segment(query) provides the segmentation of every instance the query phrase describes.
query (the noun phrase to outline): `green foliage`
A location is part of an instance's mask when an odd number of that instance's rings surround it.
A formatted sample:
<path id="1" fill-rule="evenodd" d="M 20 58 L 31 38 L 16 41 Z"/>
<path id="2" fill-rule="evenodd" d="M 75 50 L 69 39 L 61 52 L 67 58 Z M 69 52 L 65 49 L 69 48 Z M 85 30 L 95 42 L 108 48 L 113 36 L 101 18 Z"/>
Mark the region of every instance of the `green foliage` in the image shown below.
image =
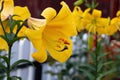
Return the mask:
<path id="1" fill-rule="evenodd" d="M 75 41 L 78 41 L 73 45 L 78 45 L 78 43 L 82 43 L 78 46 L 80 50 L 78 50 L 79 52 L 79 54 L 76 54 L 77 51 L 75 50 L 72 57 L 65 63 L 63 64 L 59 64 L 59 65 L 55 63 L 52 65 L 50 66 L 55 66 L 57 68 L 58 66 L 65 67 L 63 68 L 59 71 L 57 73 L 53 71 L 49 71 L 45 73 L 49 74 L 53 75 L 51 76 L 57 75 L 59 80 L 67 80 L 65 79 L 69 80 L 114 80 L 114 78 L 118 78 L 120 77 L 119 73 L 120 75 L 120 54 L 115 55 L 117 56 L 112 56 L 116 58 L 115 59 L 111 58 L 110 55 L 111 53 L 106 51 L 106 47 L 105 45 L 111 46 L 110 45 L 110 43 L 106 42 L 110 39 L 108 38 L 107 40 L 103 38 L 100 36 L 96 36 L 96 39 L 94 41 L 93 36 L 94 36 L 96 35 L 92 35 L 89 37 L 93 38 L 89 40 L 90 45 L 91 45 L 95 42 L 96 44 L 95 46 L 90 46 L 90 48 L 90 49 L 86 49 L 88 47 L 84 48 L 83 49 L 83 46 L 81 50 L 81 46 L 84 45 L 88 46 L 87 41 L 82 40 L 82 37 L 78 37 L 81 39 Z M 86 59 L 83 62 L 82 58 Z M 84 32 L 83 35 L 81 32 L 80 36 L 82 34 L 83 36 Z M 91 48 L 94 47 L 94 49 L 91 49 Z M 65 77 L 67 78 L 64 79 L 64 77 Z"/>
<path id="2" fill-rule="evenodd" d="M 74 3 L 75 6 L 79 6 L 83 4 L 84 2 L 84 5 L 88 8 L 94 9 L 98 6 L 98 2 L 97 4 L 96 0 L 91 0 L 91 2 L 90 2 L 87 0 L 78 0 L 75 2 Z"/>
<path id="3" fill-rule="evenodd" d="M 33 63 L 28 60 L 24 59 L 20 59 L 22 60 L 19 60 L 15 62 L 11 65 L 11 70 L 15 69 L 18 65 L 25 63 L 29 63 L 33 65 L 35 65 Z"/>
<path id="4" fill-rule="evenodd" d="M 19 20 L 14 20 L 14 16 L 16 16 L 18 15 L 13 15 L 13 16 L 9 16 L 9 18 L 7 20 L 3 21 L 1 19 L 1 15 L 0 18 L 0 24 L 3 30 L 3 33 L 5 34 L 1 34 L 0 37 L 5 40 L 8 46 L 8 52 L 5 51 L 3 54 L 0 54 L 0 80 L 3 80 L 6 76 L 7 80 L 22 80 L 20 77 L 16 76 L 12 76 L 10 75 L 11 71 L 15 69 L 19 64 L 26 63 L 26 62 L 32 64 L 33 64 L 33 63 L 27 60 L 23 59 L 17 61 L 11 65 L 11 54 L 12 56 L 11 50 L 14 43 L 22 38 L 26 37 L 24 36 L 18 37 L 18 34 L 21 29 L 25 24 L 26 20 L 25 21 Z M 1 10 L 2 12 L 4 5 L 3 7 L 4 2 L 2 2 L 2 5 L 0 11 L 0 16 L 1 14 Z M 5 29 L 9 29 L 9 31 L 8 31 Z M 3 51 L 5 50 L 0 50 Z"/>
<path id="5" fill-rule="evenodd" d="M 77 0 L 74 4 L 75 6 L 79 6 L 79 5 L 83 4 L 84 0 Z"/>

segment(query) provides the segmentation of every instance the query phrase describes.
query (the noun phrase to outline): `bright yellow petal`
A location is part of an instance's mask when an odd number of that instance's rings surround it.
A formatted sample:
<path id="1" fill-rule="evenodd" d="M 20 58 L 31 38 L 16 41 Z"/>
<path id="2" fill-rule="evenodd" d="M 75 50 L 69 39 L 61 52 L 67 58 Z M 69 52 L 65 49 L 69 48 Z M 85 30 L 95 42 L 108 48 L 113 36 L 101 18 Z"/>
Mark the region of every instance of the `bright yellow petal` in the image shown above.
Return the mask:
<path id="1" fill-rule="evenodd" d="M 75 5 L 73 12 L 73 14 L 77 15 L 82 16 L 83 12 L 80 7 L 76 6 Z"/>
<path id="2" fill-rule="evenodd" d="M 14 7 L 14 15 L 18 15 L 13 18 L 16 20 L 23 20 L 23 21 L 30 17 L 31 15 L 27 7 L 23 7 L 18 6 Z"/>
<path id="3" fill-rule="evenodd" d="M 108 27 L 110 23 L 110 19 L 108 18 L 98 18 L 97 20 L 96 29 L 97 33 L 101 35 L 102 34 L 106 34 L 106 27 Z"/>
<path id="4" fill-rule="evenodd" d="M 4 6 L 2 13 L 1 12 L 1 17 L 2 21 L 3 21 L 9 17 L 9 16 L 13 14 L 14 6 L 13 0 L 0 0 L 0 8 L 1 10 L 2 2 L 3 1 L 4 1 L 4 5 L 3 8 Z"/>
<path id="5" fill-rule="evenodd" d="M 41 47 L 41 50 L 36 52 L 32 54 L 32 57 L 37 61 L 41 63 L 45 62 L 47 60 L 47 56 L 45 48 L 44 50 L 42 45 Z"/>
<path id="6" fill-rule="evenodd" d="M 5 31 L 8 33 L 10 32 L 10 29 L 7 23 L 9 22 L 6 20 L 4 21 L 2 21 Z M 0 35 L 4 35 L 4 32 L 2 26 L 0 24 Z"/>
<path id="7" fill-rule="evenodd" d="M 3 50 L 8 50 L 8 46 L 5 40 L 1 38 L 0 39 L 0 49 Z"/>
<path id="8" fill-rule="evenodd" d="M 111 25 L 105 28 L 106 32 L 106 35 L 112 35 L 116 33 L 118 29 L 117 26 L 118 25 L 113 25 L 115 24 Z"/>
<path id="9" fill-rule="evenodd" d="M 81 7 L 76 6 L 75 8 L 74 6 L 73 15 L 75 23 L 76 28 L 77 26 L 77 31 L 79 32 L 84 29 L 83 22 L 82 24 L 83 20 L 82 22 L 83 18 L 83 11 L 79 8 Z"/>
<path id="10" fill-rule="evenodd" d="M 71 12 L 69 8 L 66 3 L 62 2 L 61 1 L 62 7 L 59 12 L 57 16 L 49 22 L 46 23 L 46 27 L 48 30 L 51 29 L 56 29 L 56 30 L 64 32 L 64 34 L 70 36 L 78 34 L 77 33 L 77 31 L 73 20 L 74 20 Z"/>
<path id="11" fill-rule="evenodd" d="M 92 17 L 93 16 L 96 18 L 102 17 L 101 16 L 102 13 L 101 10 L 98 10 L 94 9 L 92 13 Z"/>
<path id="12" fill-rule="evenodd" d="M 120 10 L 116 12 L 118 13 L 115 15 L 119 17 L 120 15 L 120 14 Z"/>
<path id="13" fill-rule="evenodd" d="M 46 48 L 46 44 L 44 44 L 42 37 L 42 30 L 44 29 L 36 30 L 32 30 L 27 28 L 23 30 L 26 30 L 23 32 L 28 38 L 32 43 L 34 47 L 35 47 L 37 51 L 36 52 L 32 54 L 32 57 L 39 62 L 43 62 L 46 61 L 47 57 Z M 25 28 L 25 27 L 24 26 L 24 28 Z"/>
<path id="14" fill-rule="evenodd" d="M 47 22 L 51 21 L 56 15 L 57 14 L 56 10 L 50 7 L 48 8 L 47 8 L 43 11 L 41 15 L 47 20 Z"/>

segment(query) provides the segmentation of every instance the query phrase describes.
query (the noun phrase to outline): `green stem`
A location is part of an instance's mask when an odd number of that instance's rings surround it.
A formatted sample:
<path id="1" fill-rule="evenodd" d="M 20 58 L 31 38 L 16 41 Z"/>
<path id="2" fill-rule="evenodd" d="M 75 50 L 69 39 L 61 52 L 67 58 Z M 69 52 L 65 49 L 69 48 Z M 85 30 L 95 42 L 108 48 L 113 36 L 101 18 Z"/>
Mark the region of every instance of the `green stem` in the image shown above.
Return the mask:
<path id="1" fill-rule="evenodd" d="M 11 51 L 12 45 L 11 44 L 7 45 L 9 46 L 8 58 L 7 71 L 7 80 L 10 80 L 10 74 L 11 70 L 10 66 L 11 62 L 10 64 L 11 56 Z"/>
<path id="2" fill-rule="evenodd" d="M 98 44 L 98 38 L 96 33 L 96 45 L 95 58 L 95 80 L 97 80 L 98 74 L 98 54 L 97 50 Z"/>

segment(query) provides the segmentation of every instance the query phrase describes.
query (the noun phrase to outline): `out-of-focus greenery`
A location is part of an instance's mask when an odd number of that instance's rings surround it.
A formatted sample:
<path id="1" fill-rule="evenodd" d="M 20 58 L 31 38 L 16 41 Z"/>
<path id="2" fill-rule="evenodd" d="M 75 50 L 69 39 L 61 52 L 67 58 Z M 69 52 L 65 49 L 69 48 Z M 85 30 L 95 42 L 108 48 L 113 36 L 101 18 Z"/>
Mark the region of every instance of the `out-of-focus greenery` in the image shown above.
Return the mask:
<path id="1" fill-rule="evenodd" d="M 0 57 L 0 80 L 3 80 L 5 76 L 4 72 L 5 74 L 5 64 L 4 59 L 3 61 Z M 0 51 L 0 55 L 2 55 L 2 51 Z"/>
<path id="2" fill-rule="evenodd" d="M 120 52 L 119 48 L 114 48 L 113 45 L 112 41 L 110 41 L 110 38 L 104 35 L 100 36 L 92 35 L 89 34 L 89 35 L 85 33 L 85 34 L 80 33 L 77 37 L 73 39 L 74 43 L 73 54 L 71 58 L 65 63 L 64 64 L 58 63 L 54 63 L 50 66 L 55 67 L 60 67 L 60 70 L 56 71 L 58 72 L 52 71 L 46 71 L 47 74 L 50 74 L 54 76 L 56 75 L 58 78 L 58 80 L 114 80 L 120 77 L 120 56 L 119 52 Z M 84 38 L 85 36 L 86 40 Z M 89 49 L 88 47 L 89 45 Z"/>

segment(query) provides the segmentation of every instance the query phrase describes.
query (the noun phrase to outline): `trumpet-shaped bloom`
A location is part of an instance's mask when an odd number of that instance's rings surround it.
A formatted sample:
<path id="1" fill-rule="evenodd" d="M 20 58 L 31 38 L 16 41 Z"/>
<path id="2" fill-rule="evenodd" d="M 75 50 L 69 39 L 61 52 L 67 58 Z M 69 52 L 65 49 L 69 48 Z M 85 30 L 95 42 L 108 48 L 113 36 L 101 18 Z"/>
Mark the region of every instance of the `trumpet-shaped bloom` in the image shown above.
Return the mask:
<path id="1" fill-rule="evenodd" d="M 97 33 L 105 33 L 103 32 L 98 32 L 102 30 L 99 29 L 104 29 L 104 27 L 108 26 L 108 19 L 104 18 L 101 18 L 101 11 L 99 10 L 94 9 L 92 13 L 93 14 L 87 13 L 85 13 L 84 16 L 84 22 L 86 30 L 88 30 L 88 32 Z"/>
<path id="2" fill-rule="evenodd" d="M 2 13 L 1 14 L 1 19 L 4 26 L 5 31 L 8 33 L 10 32 L 10 26 L 7 25 L 7 20 L 6 19 L 10 16 L 14 15 L 18 15 L 19 16 L 14 16 L 14 19 L 17 20 L 23 20 L 23 21 L 29 17 L 30 17 L 30 13 L 27 8 L 28 7 L 20 7 L 18 6 L 14 7 L 14 5 L 13 0 L 4 0 L 3 9 Z M 8 46 L 6 41 L 5 43 L 5 40 L 1 38 L 0 39 L 0 43 L 1 41 L 0 46 L 1 44 L 0 49 L 8 50 Z M 0 27 L 0 35 L 4 35 L 4 33 L 1 24 Z M 17 35 L 22 36 L 23 34 L 21 32 Z M 17 29 L 17 25 L 16 28 L 15 27 L 14 31 L 15 33 Z M 3 0 L 1 0 L 0 2 L 0 4 L 1 2 L 0 7 L 3 5 L 1 5 Z"/>
<path id="3" fill-rule="evenodd" d="M 70 36 L 75 35 L 77 34 L 76 27 L 74 26 L 72 13 L 71 12 L 69 8 L 65 2 L 61 2 L 62 6 L 62 7 L 58 14 L 56 12 L 53 8 L 47 8 L 43 11 L 41 15 L 44 17 L 45 17 L 45 19 L 41 19 L 31 18 L 28 19 L 28 24 L 31 29 L 27 28 L 26 27 L 25 33 L 26 35 L 32 42 L 37 51 L 36 52 L 32 54 L 33 58 L 39 62 L 43 62 L 46 61 L 48 52 L 54 59 L 59 61 L 60 62 L 64 62 L 71 56 L 72 52 L 72 43 L 70 39 Z"/>

